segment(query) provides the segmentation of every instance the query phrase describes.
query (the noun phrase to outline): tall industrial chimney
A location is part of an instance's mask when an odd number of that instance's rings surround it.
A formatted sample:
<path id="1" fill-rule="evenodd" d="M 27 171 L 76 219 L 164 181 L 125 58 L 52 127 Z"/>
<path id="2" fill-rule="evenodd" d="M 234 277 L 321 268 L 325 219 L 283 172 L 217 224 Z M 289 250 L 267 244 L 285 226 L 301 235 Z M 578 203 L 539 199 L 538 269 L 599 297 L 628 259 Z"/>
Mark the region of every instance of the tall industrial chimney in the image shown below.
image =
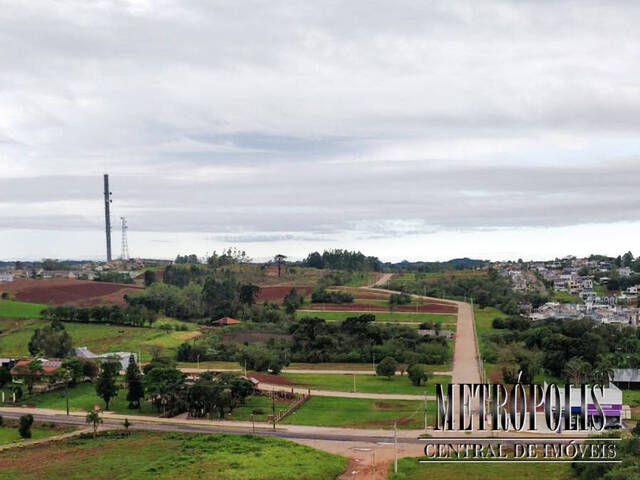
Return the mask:
<path id="1" fill-rule="evenodd" d="M 111 246 L 111 234 L 110 213 L 111 193 L 109 189 L 109 178 L 108 174 L 104 174 L 104 191 L 105 213 L 105 227 L 106 239 L 107 257 L 107 261 L 112 261 Z"/>

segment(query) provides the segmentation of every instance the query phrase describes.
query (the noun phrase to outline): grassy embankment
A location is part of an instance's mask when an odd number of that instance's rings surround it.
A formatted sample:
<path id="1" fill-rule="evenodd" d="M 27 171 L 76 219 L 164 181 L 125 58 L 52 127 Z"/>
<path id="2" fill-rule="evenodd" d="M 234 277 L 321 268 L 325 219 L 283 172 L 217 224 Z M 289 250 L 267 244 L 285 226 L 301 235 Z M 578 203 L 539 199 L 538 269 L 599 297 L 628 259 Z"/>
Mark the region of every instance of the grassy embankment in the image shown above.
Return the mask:
<path id="1" fill-rule="evenodd" d="M 302 474 L 306 480 L 333 480 L 346 468 L 347 460 L 342 457 L 317 450 L 285 440 L 259 437 L 248 435 L 198 435 L 159 433 L 134 431 L 128 438 L 113 434 L 100 436 L 96 439 L 80 438 L 0 453 L 0 480 L 32 480 L 44 478 L 51 480 L 73 480 L 89 478 L 96 480 L 119 478 L 132 480 L 190 478 L 205 480 L 289 480 L 300 479 Z"/>

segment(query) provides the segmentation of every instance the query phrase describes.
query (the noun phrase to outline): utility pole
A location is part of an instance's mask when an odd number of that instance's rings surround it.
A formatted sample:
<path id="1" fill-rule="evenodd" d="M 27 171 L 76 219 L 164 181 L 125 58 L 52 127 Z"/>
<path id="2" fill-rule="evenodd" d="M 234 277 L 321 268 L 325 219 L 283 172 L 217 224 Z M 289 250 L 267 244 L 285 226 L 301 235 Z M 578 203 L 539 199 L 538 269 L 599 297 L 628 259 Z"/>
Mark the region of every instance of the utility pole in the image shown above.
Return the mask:
<path id="1" fill-rule="evenodd" d="M 424 425 L 425 433 L 427 433 L 427 390 L 425 390 L 424 405 Z"/>
<path id="2" fill-rule="evenodd" d="M 272 391 L 272 409 L 273 425 L 273 429 L 275 432 L 276 428 L 275 409 L 275 391 Z"/>
<path id="3" fill-rule="evenodd" d="M 398 473 L 398 453 L 397 434 L 397 421 L 394 421 L 394 473 Z"/>
<path id="4" fill-rule="evenodd" d="M 105 228 L 106 238 L 107 260 L 109 263 L 112 259 L 111 248 L 111 234 L 110 211 L 110 203 L 112 202 L 111 197 L 112 194 L 109 189 L 109 178 L 108 174 L 104 174 L 104 191 L 105 213 Z"/>
<path id="5" fill-rule="evenodd" d="M 375 454 L 375 449 L 372 453 L 372 479 L 375 480 L 376 474 Z"/>
<path id="6" fill-rule="evenodd" d="M 372 344 L 372 368 L 374 372 L 376 371 L 375 364 L 375 354 L 373 350 L 373 342 Z"/>

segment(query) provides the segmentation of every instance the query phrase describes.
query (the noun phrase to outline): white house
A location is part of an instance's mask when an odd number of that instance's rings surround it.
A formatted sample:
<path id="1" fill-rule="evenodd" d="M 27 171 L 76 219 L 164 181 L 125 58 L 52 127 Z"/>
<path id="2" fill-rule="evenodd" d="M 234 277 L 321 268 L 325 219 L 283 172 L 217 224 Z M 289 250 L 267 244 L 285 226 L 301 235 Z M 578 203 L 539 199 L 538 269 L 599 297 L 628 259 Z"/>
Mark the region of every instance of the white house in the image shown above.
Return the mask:
<path id="1" fill-rule="evenodd" d="M 622 267 L 618 269 L 618 273 L 620 277 L 627 277 L 631 276 L 632 272 L 631 268 L 629 267 Z"/>
<path id="2" fill-rule="evenodd" d="M 7 282 L 11 282 L 14 280 L 14 276 L 12 273 L 8 272 L 0 272 L 0 283 Z"/>
<path id="3" fill-rule="evenodd" d="M 136 353 L 126 352 L 112 352 L 101 354 L 95 354 L 86 347 L 79 347 L 74 349 L 74 356 L 87 359 L 105 359 L 116 360 L 120 362 L 121 366 L 121 370 L 126 370 L 129 364 L 129 359 L 132 354 L 137 364 L 138 360 Z"/>

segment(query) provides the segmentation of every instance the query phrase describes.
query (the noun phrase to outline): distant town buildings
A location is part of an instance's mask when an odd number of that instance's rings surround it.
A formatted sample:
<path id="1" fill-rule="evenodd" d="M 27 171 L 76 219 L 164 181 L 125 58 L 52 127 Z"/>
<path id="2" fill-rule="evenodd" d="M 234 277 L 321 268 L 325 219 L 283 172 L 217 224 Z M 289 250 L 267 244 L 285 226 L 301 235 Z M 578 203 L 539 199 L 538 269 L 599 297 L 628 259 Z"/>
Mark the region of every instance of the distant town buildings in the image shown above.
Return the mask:
<path id="1" fill-rule="evenodd" d="M 507 262 L 493 264 L 500 274 L 509 277 L 512 281 L 514 291 L 522 293 L 547 290 L 553 293 L 553 299 L 534 309 L 531 304 L 523 303 L 519 305 L 521 312 L 533 320 L 542 320 L 552 318 L 581 318 L 588 317 L 605 324 L 629 325 L 637 328 L 640 324 L 640 310 L 638 306 L 640 290 L 640 282 L 629 285 L 639 274 L 633 271 L 631 267 L 616 267 L 612 261 L 597 259 L 568 257 L 563 259 L 547 262 L 537 262 L 521 263 Z M 613 284 L 618 285 L 624 284 L 626 288 L 610 289 Z"/>

